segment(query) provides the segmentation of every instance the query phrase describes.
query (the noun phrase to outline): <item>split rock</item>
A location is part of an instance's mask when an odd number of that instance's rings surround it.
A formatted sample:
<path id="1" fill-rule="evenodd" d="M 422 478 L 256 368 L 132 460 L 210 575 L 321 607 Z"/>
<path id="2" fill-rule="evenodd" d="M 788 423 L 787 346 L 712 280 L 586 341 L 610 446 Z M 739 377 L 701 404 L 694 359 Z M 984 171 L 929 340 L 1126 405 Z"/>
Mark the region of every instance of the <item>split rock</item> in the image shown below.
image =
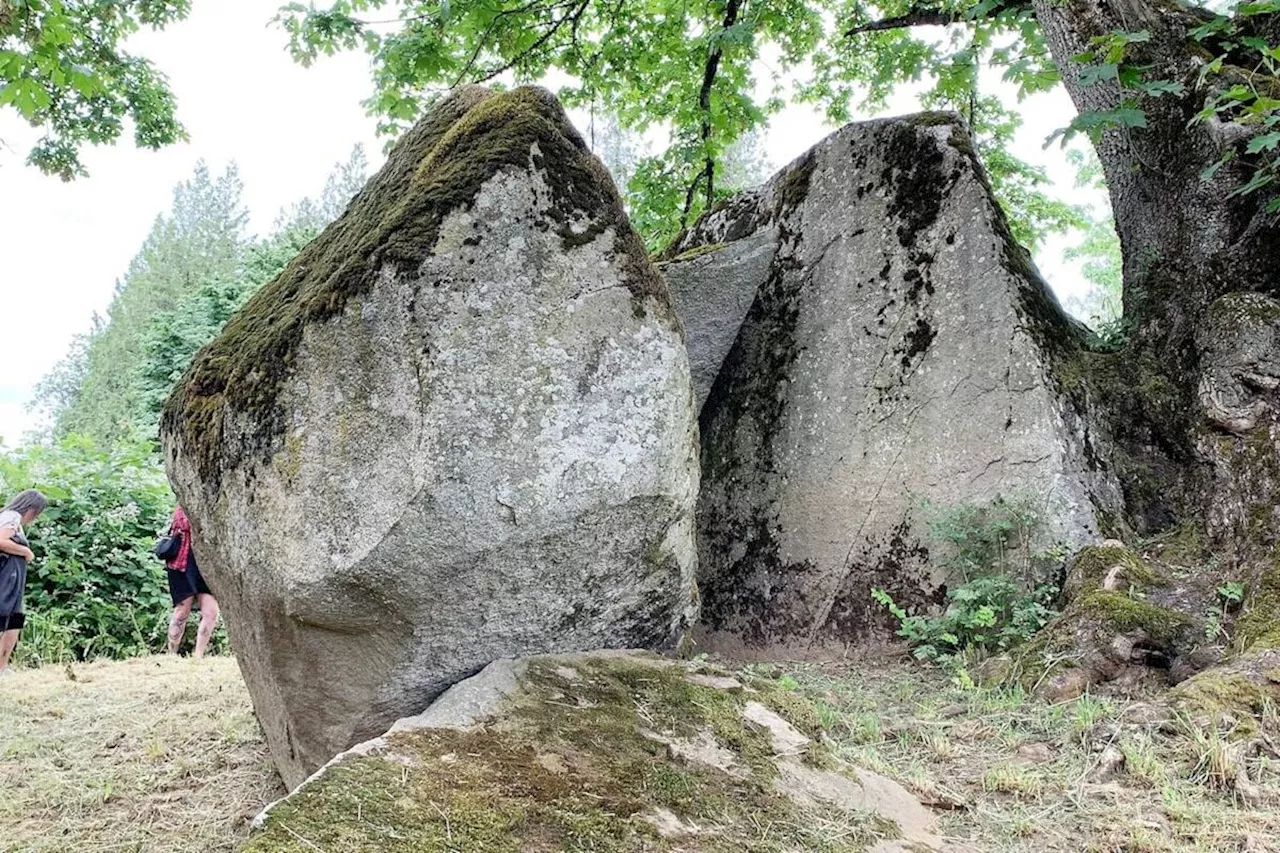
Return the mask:
<path id="1" fill-rule="evenodd" d="M 943 113 L 849 125 L 791 164 L 761 189 L 730 200 L 707 214 L 669 250 L 663 269 L 685 326 L 701 407 L 703 487 L 699 502 L 700 585 L 711 644 L 770 648 L 856 641 L 885 616 L 870 591 L 882 587 L 906 608 L 939 602 L 946 578 L 937 573 L 944 554 L 931 554 L 925 501 L 936 510 L 992 502 L 998 495 L 1029 507 L 1043 520 L 1030 550 L 1097 541 L 1100 512 L 1120 504 L 1113 477 L 1096 469 L 1097 449 L 1087 416 L 1063 389 L 1067 362 L 1082 340 L 1083 328 L 1065 315 L 1021 247 L 1015 244 L 959 118 Z"/>

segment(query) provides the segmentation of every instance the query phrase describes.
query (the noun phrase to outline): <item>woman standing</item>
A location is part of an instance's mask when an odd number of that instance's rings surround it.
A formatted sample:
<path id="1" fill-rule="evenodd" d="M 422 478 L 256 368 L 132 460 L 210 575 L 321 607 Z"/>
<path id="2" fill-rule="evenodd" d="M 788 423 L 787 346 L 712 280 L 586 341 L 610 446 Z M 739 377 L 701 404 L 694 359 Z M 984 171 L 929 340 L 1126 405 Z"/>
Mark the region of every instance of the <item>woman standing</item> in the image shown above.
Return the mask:
<path id="1" fill-rule="evenodd" d="M 9 676 L 9 662 L 25 622 L 24 593 L 28 564 L 34 557 L 25 535 L 24 526 L 34 521 L 47 508 L 47 498 L 37 490 L 31 489 L 22 492 L 0 511 L 0 677 Z"/>
<path id="2" fill-rule="evenodd" d="M 170 653 L 178 654 L 185 632 L 186 624 L 193 605 L 198 599 L 200 618 L 194 655 L 196 659 L 202 658 L 215 628 L 219 614 L 219 606 L 200 574 L 191 542 L 191 528 L 189 519 L 180 504 L 175 509 L 170 529 L 171 534 L 180 535 L 181 542 L 178 554 L 167 563 L 168 584 L 173 606 L 168 635 Z"/>

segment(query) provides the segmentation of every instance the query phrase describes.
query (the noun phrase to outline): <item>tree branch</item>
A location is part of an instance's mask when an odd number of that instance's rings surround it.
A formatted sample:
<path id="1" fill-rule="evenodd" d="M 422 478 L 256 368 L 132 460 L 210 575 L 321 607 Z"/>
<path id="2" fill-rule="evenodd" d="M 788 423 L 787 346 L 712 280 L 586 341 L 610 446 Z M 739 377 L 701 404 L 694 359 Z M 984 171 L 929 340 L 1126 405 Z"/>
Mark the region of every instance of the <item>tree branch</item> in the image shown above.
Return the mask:
<path id="1" fill-rule="evenodd" d="M 991 19 L 1006 11 L 1013 10 L 1023 13 L 1032 11 L 1029 0 L 1007 0 L 1002 4 L 995 6 L 978 16 L 971 16 L 971 10 L 944 10 L 932 7 L 913 7 L 903 14 L 889 18 L 871 21 L 855 25 L 845 31 L 845 37 L 851 37 L 862 33 L 887 31 L 920 26 L 942 26 Z"/>
<path id="2" fill-rule="evenodd" d="M 711 113 L 711 96 L 715 79 L 723 52 L 719 42 L 710 50 L 704 70 L 704 75 L 699 95 L 699 105 L 703 115 L 701 130 L 701 137 L 704 143 L 710 138 L 712 130 Z M 714 203 L 714 180 L 715 166 L 714 159 L 708 155 L 703 169 L 693 185 L 705 174 L 707 181 L 706 195 L 708 208 Z M 721 33 L 727 31 L 736 23 L 742 0 L 729 0 L 722 26 Z M 692 204 L 692 194 L 686 199 L 685 220 Z"/>

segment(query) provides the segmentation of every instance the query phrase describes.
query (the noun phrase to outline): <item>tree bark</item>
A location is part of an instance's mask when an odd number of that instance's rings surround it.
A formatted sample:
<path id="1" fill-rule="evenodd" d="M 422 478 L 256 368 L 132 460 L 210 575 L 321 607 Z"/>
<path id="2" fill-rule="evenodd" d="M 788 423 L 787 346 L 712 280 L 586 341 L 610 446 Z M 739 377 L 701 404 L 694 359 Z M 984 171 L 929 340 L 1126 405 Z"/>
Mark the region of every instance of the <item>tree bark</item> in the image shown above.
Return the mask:
<path id="1" fill-rule="evenodd" d="M 1262 505 L 1276 493 L 1275 483 L 1255 484 L 1253 496 L 1241 493 L 1236 482 L 1241 444 L 1269 444 L 1268 457 L 1277 457 L 1276 400 L 1271 388 L 1228 389 L 1226 404 L 1213 403 L 1222 383 L 1243 382 L 1243 375 L 1258 368 L 1258 357 L 1219 346 L 1211 363 L 1205 359 L 1214 335 L 1239 335 L 1218 315 L 1209 329 L 1212 305 L 1232 293 L 1280 297 L 1280 217 L 1264 210 L 1271 195 L 1231 196 L 1250 175 L 1251 166 L 1241 157 L 1205 181 L 1201 175 L 1230 148 L 1240 146 L 1257 129 L 1230 122 L 1193 122 L 1210 93 L 1197 84 L 1205 59 L 1186 31 L 1204 21 L 1208 13 L 1174 5 L 1094 0 L 1033 0 L 1035 13 L 1070 96 L 1080 111 L 1116 109 L 1123 97 L 1116 83 L 1082 84 L 1083 65 L 1072 58 L 1091 49 L 1091 40 L 1113 32 L 1147 30 L 1152 36 L 1129 61 L 1151 67 L 1150 76 L 1184 83 L 1185 94 L 1143 99 L 1148 128 L 1106 130 L 1096 145 L 1107 179 L 1123 257 L 1125 317 L 1132 334 L 1126 352 L 1095 364 L 1091 389 L 1097 401 L 1111 411 L 1120 472 L 1134 525 L 1142 534 L 1192 519 L 1208 520 L 1212 530 L 1242 547 L 1275 542 L 1276 514 Z M 1257 410 L 1247 430 L 1227 428 L 1214 408 Z M 1232 503 L 1234 515 L 1252 515 L 1252 530 L 1222 511 L 1224 499 Z"/>

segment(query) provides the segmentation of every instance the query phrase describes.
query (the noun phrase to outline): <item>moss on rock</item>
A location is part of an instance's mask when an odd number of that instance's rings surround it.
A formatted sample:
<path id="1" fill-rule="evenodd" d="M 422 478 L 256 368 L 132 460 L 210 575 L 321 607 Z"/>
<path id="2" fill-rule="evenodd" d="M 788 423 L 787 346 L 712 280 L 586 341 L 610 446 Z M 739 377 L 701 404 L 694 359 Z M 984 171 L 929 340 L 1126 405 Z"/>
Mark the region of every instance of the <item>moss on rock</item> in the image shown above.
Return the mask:
<path id="1" fill-rule="evenodd" d="M 1124 582 L 1126 588 L 1136 588 L 1142 591 L 1167 585 L 1167 580 L 1133 551 L 1127 547 L 1105 544 L 1085 547 L 1076 555 L 1068 572 L 1068 594 L 1078 594 L 1102 589 L 1113 573 Z"/>
<path id="2" fill-rule="evenodd" d="M 618 853 L 701 851 L 708 853 L 776 853 L 804 849 L 852 853 L 897 833 L 892 823 L 873 815 L 842 815 L 848 835 L 812 836 L 813 815 L 781 790 L 772 732 L 743 715 L 748 702 L 761 703 L 802 731 L 818 733 L 817 712 L 808 701 L 767 680 L 736 681 L 717 671 L 636 656 L 582 656 L 566 664 L 564 658 L 533 661 L 520 677 L 522 691 L 491 721 L 461 729 L 429 728 L 390 734 L 380 752 L 343 759 L 271 809 L 263 830 L 248 842 L 243 853 L 286 853 L 319 848 L 348 851 L 496 851 L 500 853 L 572 850 Z M 724 768 L 691 758 L 681 745 L 712 743 L 711 753 L 730 763 Z M 664 811 L 672 820 L 653 820 Z"/>
<path id="3" fill-rule="evenodd" d="M 1161 645 L 1170 643 L 1182 629 L 1190 624 L 1190 618 L 1184 614 L 1132 598 L 1128 594 L 1113 590 L 1096 590 L 1081 598 L 1076 604 L 1079 614 L 1097 624 L 1097 629 L 1108 632 L 1126 633 L 1140 631 L 1150 640 Z"/>
<path id="4" fill-rule="evenodd" d="M 1226 664 L 1203 671 L 1174 687 L 1164 700 L 1173 710 L 1183 715 L 1197 726 L 1225 726 L 1234 737 L 1250 737 L 1268 725 L 1275 731 L 1274 710 L 1280 702 L 1280 649 L 1261 649 L 1249 653 Z"/>
<path id="5" fill-rule="evenodd" d="M 1235 627 L 1235 640 L 1238 647 L 1247 652 L 1265 649 L 1280 649 L 1280 558 L 1276 558 L 1270 567 L 1265 570 L 1251 591 L 1244 612 L 1237 621 Z"/>
<path id="6" fill-rule="evenodd" d="M 1016 682 L 1028 690 L 1041 688 L 1051 693 L 1067 687 L 1077 693 L 1091 684 L 1104 681 L 1129 664 L 1133 646 L 1163 653 L 1169 659 L 1173 658 L 1183 639 L 1193 634 L 1194 620 L 1185 612 L 1147 599 L 1148 593 L 1169 586 L 1169 580 L 1158 567 L 1129 548 L 1113 543 L 1083 548 L 1070 562 L 1064 594 L 1068 600 L 1061 615 L 1022 648 L 1004 674 L 1004 680 Z"/>
<path id="7" fill-rule="evenodd" d="M 541 88 L 523 87 L 499 94 L 475 85 L 461 89 L 435 107 L 395 145 L 386 165 L 355 198 L 344 215 L 301 251 L 278 277 L 263 287 L 227 325 L 222 335 L 199 352 L 165 404 L 161 429 L 170 436 L 180 435 L 185 452 L 193 453 L 202 476 L 215 485 L 221 473 L 221 453 L 268 453 L 285 426 L 285 414 L 278 402 L 281 385 L 290 372 L 306 327 L 341 313 L 350 301 L 371 290 L 387 265 L 411 274 L 434 249 L 441 223 L 451 212 L 468 207 L 484 183 L 504 169 L 527 170 L 532 164 L 544 172 L 553 194 L 549 222 L 567 248 L 583 244 L 612 228 L 616 252 L 624 258 L 626 280 L 638 302 L 651 297 L 666 303 L 665 286 L 647 261 L 643 245 L 629 223 L 611 178 L 569 121 L 555 97 Z M 244 445 L 233 449 L 224 440 L 224 425 L 230 417 L 247 428 Z"/>

